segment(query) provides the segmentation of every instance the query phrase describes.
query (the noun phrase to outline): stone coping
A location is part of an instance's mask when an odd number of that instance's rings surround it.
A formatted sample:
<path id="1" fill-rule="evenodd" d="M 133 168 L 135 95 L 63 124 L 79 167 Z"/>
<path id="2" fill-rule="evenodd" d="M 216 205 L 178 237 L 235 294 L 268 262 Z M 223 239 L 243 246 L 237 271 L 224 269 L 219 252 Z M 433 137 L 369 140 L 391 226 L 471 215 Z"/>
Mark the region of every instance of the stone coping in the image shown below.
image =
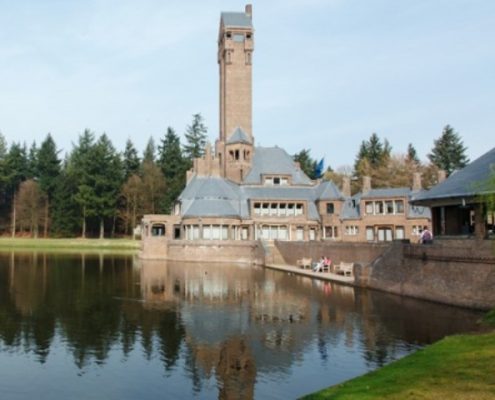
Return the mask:
<path id="1" fill-rule="evenodd" d="M 354 286 L 355 284 L 355 280 L 354 276 L 344 276 L 333 273 L 327 272 L 314 272 L 311 270 L 302 269 L 302 268 L 290 265 L 280 264 L 265 264 L 264 267 L 280 271 L 293 273 L 295 274 L 327 281 L 331 281 L 349 285 Z"/>

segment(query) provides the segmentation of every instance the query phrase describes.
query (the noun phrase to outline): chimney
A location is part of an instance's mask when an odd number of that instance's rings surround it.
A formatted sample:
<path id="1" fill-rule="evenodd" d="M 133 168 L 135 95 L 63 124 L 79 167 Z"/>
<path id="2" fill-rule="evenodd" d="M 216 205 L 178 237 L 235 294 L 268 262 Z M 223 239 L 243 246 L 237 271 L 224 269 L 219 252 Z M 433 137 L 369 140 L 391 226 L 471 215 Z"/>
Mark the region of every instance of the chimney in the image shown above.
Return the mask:
<path id="1" fill-rule="evenodd" d="M 417 192 L 422 190 L 422 182 L 421 173 L 417 172 L 415 172 L 414 174 L 413 172 L 412 190 L 413 192 Z"/>
<path id="2" fill-rule="evenodd" d="M 369 192 L 371 189 L 371 177 L 367 176 L 363 176 L 362 185 L 362 192 L 363 194 Z"/>
<path id="3" fill-rule="evenodd" d="M 346 197 L 350 197 L 351 195 L 351 178 L 347 176 L 344 176 L 343 179 L 342 183 L 342 187 L 341 191 L 343 196 Z"/>
<path id="4" fill-rule="evenodd" d="M 438 172 L 437 177 L 438 183 L 441 183 L 446 180 L 446 171 L 440 169 Z"/>
<path id="5" fill-rule="evenodd" d="M 252 18 L 252 4 L 247 4 L 245 7 L 245 13 L 251 20 Z"/>

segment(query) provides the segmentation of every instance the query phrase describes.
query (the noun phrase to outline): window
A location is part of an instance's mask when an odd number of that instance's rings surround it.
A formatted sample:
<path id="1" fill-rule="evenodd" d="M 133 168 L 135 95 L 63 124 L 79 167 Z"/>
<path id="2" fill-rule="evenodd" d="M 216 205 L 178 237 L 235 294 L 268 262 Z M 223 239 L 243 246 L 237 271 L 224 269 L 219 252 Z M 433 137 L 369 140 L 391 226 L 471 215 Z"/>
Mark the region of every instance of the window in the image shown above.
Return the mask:
<path id="1" fill-rule="evenodd" d="M 181 237 L 181 230 L 180 225 L 174 225 L 174 239 L 180 239 Z"/>
<path id="2" fill-rule="evenodd" d="M 404 239 L 405 237 L 405 231 L 403 226 L 397 226 L 395 229 L 395 238 L 398 239 Z"/>
<path id="3" fill-rule="evenodd" d="M 267 203 L 263 203 L 262 207 L 262 211 L 261 215 L 268 215 L 269 213 L 269 204 Z"/>
<path id="4" fill-rule="evenodd" d="M 260 215 L 261 213 L 261 204 L 259 203 L 254 203 L 254 214 L 256 215 Z"/>
<path id="5" fill-rule="evenodd" d="M 226 38 L 229 39 L 231 39 L 232 35 L 232 33 L 231 32 L 227 32 L 226 34 Z"/>
<path id="6" fill-rule="evenodd" d="M 398 214 L 403 214 L 404 212 L 404 202 L 401 200 L 396 200 L 395 203 L 395 212 Z"/>
<path id="7" fill-rule="evenodd" d="M 276 185 L 280 185 L 281 182 L 279 177 L 274 177 L 273 180 L 273 184 Z"/>
<path id="8" fill-rule="evenodd" d="M 203 239 L 210 240 L 211 238 L 211 227 L 209 226 L 203 226 Z"/>
<path id="9" fill-rule="evenodd" d="M 328 203 L 327 202 L 326 207 L 327 214 L 334 214 L 334 203 Z"/>
<path id="10" fill-rule="evenodd" d="M 235 160 L 239 160 L 240 156 L 240 154 L 239 150 L 235 150 Z"/>
<path id="11" fill-rule="evenodd" d="M 279 206 L 279 215 L 281 216 L 285 216 L 286 214 L 286 205 L 285 203 L 281 203 Z"/>
<path id="12" fill-rule="evenodd" d="M 359 227 L 354 225 L 350 225 L 345 227 L 345 235 L 352 236 L 358 235 L 359 231 Z"/>
<path id="13" fill-rule="evenodd" d="M 239 42 L 240 43 L 244 42 L 244 40 L 245 36 L 242 34 L 234 34 L 233 39 L 235 42 Z"/>
<path id="14" fill-rule="evenodd" d="M 211 238 L 214 240 L 219 240 L 220 238 L 220 226 L 216 225 L 215 225 L 213 226 L 212 227 L 212 231 Z"/>
<path id="15" fill-rule="evenodd" d="M 288 185 L 288 179 L 286 178 L 281 178 L 280 184 L 286 186 L 284 185 Z"/>
<path id="16" fill-rule="evenodd" d="M 265 185 L 273 185 L 273 178 L 271 177 L 266 177 L 265 180 Z"/>
<path id="17" fill-rule="evenodd" d="M 276 203 L 272 203 L 270 206 L 270 215 L 273 216 L 278 214 L 278 208 Z"/>
<path id="18" fill-rule="evenodd" d="M 379 201 L 381 202 L 375 202 L 375 214 L 383 214 L 384 212 L 383 202 Z"/>
<path id="19" fill-rule="evenodd" d="M 374 231 L 373 227 L 366 227 L 366 240 L 369 241 L 374 241 Z"/>
<path id="20" fill-rule="evenodd" d="M 366 214 L 370 215 L 373 214 L 373 203 L 371 202 L 366 202 L 365 204 L 365 208 Z"/>
<path id="21" fill-rule="evenodd" d="M 297 204 L 296 205 L 296 210 L 295 214 L 296 216 L 298 215 L 302 215 L 303 213 L 303 204 L 299 203 Z"/>
<path id="22" fill-rule="evenodd" d="M 316 233 L 315 229 L 311 228 L 309 231 L 309 240 L 316 240 Z"/>
<path id="23" fill-rule="evenodd" d="M 325 240 L 326 239 L 330 238 L 330 239 L 339 237 L 338 236 L 338 227 L 336 226 L 325 226 L 323 232 Z"/>
<path id="24" fill-rule="evenodd" d="M 294 210 L 295 212 L 294 205 L 295 204 L 290 203 L 289 205 L 288 203 L 287 214 L 288 215 L 294 215 Z"/>
<path id="25" fill-rule="evenodd" d="M 164 236 L 165 234 L 165 225 L 163 224 L 153 224 L 151 228 L 151 236 Z"/>
<path id="26" fill-rule="evenodd" d="M 300 241 L 304 240 L 304 231 L 302 227 L 297 227 L 296 230 L 296 240 Z"/>
<path id="27" fill-rule="evenodd" d="M 386 213 L 389 214 L 394 214 L 394 202 L 392 201 L 386 201 L 385 204 Z"/>

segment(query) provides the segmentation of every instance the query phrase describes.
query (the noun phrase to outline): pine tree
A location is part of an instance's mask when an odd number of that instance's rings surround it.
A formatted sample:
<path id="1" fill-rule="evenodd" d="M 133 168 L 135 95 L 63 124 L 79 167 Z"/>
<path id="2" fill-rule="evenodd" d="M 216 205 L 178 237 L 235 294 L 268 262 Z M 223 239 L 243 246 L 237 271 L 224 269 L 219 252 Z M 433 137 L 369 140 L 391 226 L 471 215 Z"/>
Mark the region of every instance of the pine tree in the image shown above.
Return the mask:
<path id="1" fill-rule="evenodd" d="M 10 203 L 10 206 L 12 210 L 11 219 L 11 234 L 14 238 L 16 230 L 16 194 L 20 183 L 26 179 L 29 173 L 28 162 L 26 151 L 26 145 L 22 146 L 18 143 L 13 143 L 10 148 L 6 158 L 5 168 L 6 174 L 5 172 L 7 194 L 7 198 Z"/>
<path id="2" fill-rule="evenodd" d="M 159 153 L 158 164 L 165 178 L 165 182 L 167 190 L 165 196 L 163 204 L 163 211 L 167 213 L 171 211 L 173 205 L 177 198 L 185 187 L 186 177 L 187 163 L 182 154 L 180 139 L 172 128 L 168 126 L 166 135 L 161 141 L 159 148 Z"/>
<path id="3" fill-rule="evenodd" d="M 93 156 L 93 160 L 94 167 L 91 178 L 94 182 L 95 202 L 93 205 L 94 215 L 100 221 L 100 239 L 104 239 L 105 225 L 105 219 L 111 219 L 112 223 L 112 234 L 115 229 L 115 220 L 117 212 L 117 202 L 119 193 L 122 183 L 122 164 L 119 156 L 106 134 L 102 134 L 94 147 Z"/>
<path id="4" fill-rule="evenodd" d="M 207 136 L 207 129 L 203 121 L 202 115 L 198 113 L 193 115 L 193 120 L 191 125 L 187 126 L 186 133 L 185 132 L 186 143 L 184 146 L 184 156 L 191 164 L 193 159 L 203 156 L 206 144 Z"/>
<path id="5" fill-rule="evenodd" d="M 437 167 L 446 171 L 447 175 L 450 175 L 455 170 L 463 168 L 468 164 L 469 160 L 466 155 L 466 147 L 464 146 L 459 134 L 449 125 L 446 124 L 440 137 L 434 141 L 434 147 L 428 157 L 432 163 L 436 165 Z"/>
<path id="6" fill-rule="evenodd" d="M 46 194 L 45 198 L 44 229 L 44 237 L 47 237 L 48 233 L 49 219 L 49 214 L 50 206 L 61 170 L 60 164 L 61 162 L 58 156 L 59 151 L 57 149 L 54 141 L 50 134 L 48 134 L 42 143 L 37 153 L 36 172 L 36 176 L 38 177 L 41 190 Z"/>
<path id="7" fill-rule="evenodd" d="M 35 141 L 34 140 L 29 150 L 28 157 L 27 155 L 28 161 L 28 167 L 27 178 L 33 178 L 38 177 L 38 149 Z"/>
<path id="8" fill-rule="evenodd" d="M 317 161 L 313 159 L 310 155 L 310 149 L 304 149 L 299 152 L 293 155 L 293 160 L 299 163 L 301 170 L 311 179 L 316 179 L 315 172 Z"/>
<path id="9" fill-rule="evenodd" d="M 140 166 L 140 160 L 136 149 L 134 145 L 129 138 L 126 143 L 125 149 L 123 155 L 123 168 L 124 180 L 126 180 L 132 175 L 138 173 Z"/>
<path id="10" fill-rule="evenodd" d="M 418 158 L 417 152 L 412 143 L 409 143 L 407 148 L 406 161 L 411 163 L 414 164 L 419 165 L 420 163 L 419 156 Z"/>
<path id="11" fill-rule="evenodd" d="M 155 143 L 153 137 L 150 137 L 143 153 L 143 162 L 147 161 L 151 162 L 155 162 L 156 156 L 156 148 Z"/>
<path id="12" fill-rule="evenodd" d="M 78 192 L 78 185 L 72 175 L 68 173 L 67 159 L 62 168 L 61 172 L 56 181 L 53 194 L 52 207 L 52 215 L 51 232 L 60 237 L 73 237 L 81 228 L 80 205 L 76 200 L 75 196 Z"/>
<path id="13" fill-rule="evenodd" d="M 69 159 L 68 170 L 68 174 L 74 181 L 77 188 L 73 198 L 80 207 L 81 223 L 81 236 L 85 239 L 87 228 L 87 218 L 96 215 L 95 205 L 97 200 L 96 197 L 94 177 L 94 162 L 93 164 L 95 142 L 94 144 L 94 134 L 87 128 L 79 138 L 78 143 L 74 148 Z"/>

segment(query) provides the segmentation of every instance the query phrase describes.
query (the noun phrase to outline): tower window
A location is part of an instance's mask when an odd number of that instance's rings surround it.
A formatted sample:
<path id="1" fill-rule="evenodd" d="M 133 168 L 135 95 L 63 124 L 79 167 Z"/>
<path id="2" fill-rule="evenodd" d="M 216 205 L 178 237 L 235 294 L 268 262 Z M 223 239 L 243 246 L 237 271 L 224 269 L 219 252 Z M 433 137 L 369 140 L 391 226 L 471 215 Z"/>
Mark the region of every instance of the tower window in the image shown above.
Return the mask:
<path id="1" fill-rule="evenodd" d="M 239 150 L 235 150 L 235 160 L 239 160 L 240 156 Z"/>
<path id="2" fill-rule="evenodd" d="M 233 39 L 235 42 L 239 42 L 240 43 L 244 42 L 245 37 L 244 36 L 243 34 L 234 34 Z"/>
<path id="3" fill-rule="evenodd" d="M 334 203 L 328 203 L 326 204 L 327 214 L 334 214 Z"/>

